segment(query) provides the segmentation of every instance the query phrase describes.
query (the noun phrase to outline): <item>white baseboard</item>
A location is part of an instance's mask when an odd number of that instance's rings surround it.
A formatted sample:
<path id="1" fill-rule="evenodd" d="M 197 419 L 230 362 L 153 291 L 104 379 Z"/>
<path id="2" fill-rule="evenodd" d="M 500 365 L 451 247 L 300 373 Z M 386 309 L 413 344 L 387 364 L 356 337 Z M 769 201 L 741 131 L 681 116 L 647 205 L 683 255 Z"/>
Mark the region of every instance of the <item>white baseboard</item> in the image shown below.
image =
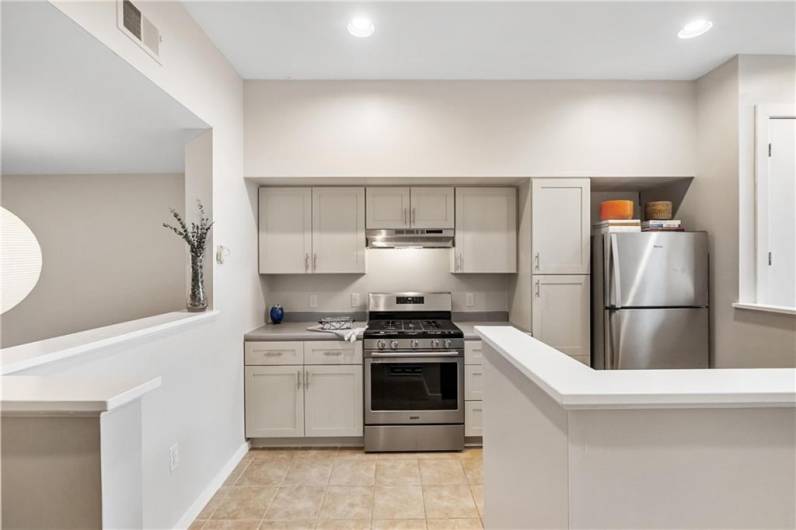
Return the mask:
<path id="1" fill-rule="evenodd" d="M 184 530 L 188 528 L 209 501 L 221 487 L 231 473 L 247 453 L 249 450 L 249 442 L 244 442 L 235 452 L 232 456 L 213 478 L 207 486 L 178 521 L 175 525 L 175 530 Z"/>

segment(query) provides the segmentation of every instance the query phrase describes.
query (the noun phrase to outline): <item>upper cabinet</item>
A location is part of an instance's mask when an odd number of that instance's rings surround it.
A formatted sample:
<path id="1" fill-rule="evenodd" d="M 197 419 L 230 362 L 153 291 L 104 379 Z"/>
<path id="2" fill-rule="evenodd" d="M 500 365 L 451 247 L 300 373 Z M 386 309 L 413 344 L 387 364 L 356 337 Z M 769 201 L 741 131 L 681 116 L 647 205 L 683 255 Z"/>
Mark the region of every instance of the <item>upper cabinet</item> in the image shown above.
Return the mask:
<path id="1" fill-rule="evenodd" d="M 260 187 L 259 192 L 259 272 L 265 274 L 311 273 L 312 239 L 312 188 L 291 187 L 283 188 Z"/>
<path id="2" fill-rule="evenodd" d="M 590 259 L 590 184 L 589 178 L 534 178 L 532 182 L 532 225 L 531 246 L 532 274 L 588 274 Z"/>
<path id="3" fill-rule="evenodd" d="M 411 226 L 415 228 L 455 228 L 454 187 L 412 187 L 411 192 L 411 210 L 410 214 Z"/>
<path id="4" fill-rule="evenodd" d="M 367 219 L 366 226 L 370 229 L 383 229 L 406 228 L 410 226 L 410 187 L 368 187 L 367 192 Z"/>
<path id="5" fill-rule="evenodd" d="M 517 273 L 516 188 L 456 188 L 456 245 L 451 255 L 451 272 L 460 273 Z"/>
<path id="6" fill-rule="evenodd" d="M 450 187 L 368 187 L 367 191 L 367 229 L 426 228 L 454 228 L 454 189 Z"/>
<path id="7" fill-rule="evenodd" d="M 365 195 L 363 187 L 346 187 L 320 188 L 298 187 L 290 188 L 262 187 L 259 191 L 259 273 L 264 274 L 342 273 L 365 273 Z"/>
<path id="8" fill-rule="evenodd" d="M 319 188 L 312 188 L 313 211 L 312 216 L 312 271 L 318 273 L 365 273 L 365 190 L 360 187 L 335 187 Z"/>

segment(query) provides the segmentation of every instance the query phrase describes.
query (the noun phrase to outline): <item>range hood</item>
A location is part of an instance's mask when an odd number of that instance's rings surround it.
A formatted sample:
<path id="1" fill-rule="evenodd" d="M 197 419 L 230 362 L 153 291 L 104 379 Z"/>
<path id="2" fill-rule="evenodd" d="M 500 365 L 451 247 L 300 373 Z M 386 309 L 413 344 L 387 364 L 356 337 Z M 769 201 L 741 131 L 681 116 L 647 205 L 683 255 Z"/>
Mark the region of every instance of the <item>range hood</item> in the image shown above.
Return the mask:
<path id="1" fill-rule="evenodd" d="M 367 229 L 366 234 L 367 248 L 449 248 L 453 247 L 454 241 L 454 229 Z"/>

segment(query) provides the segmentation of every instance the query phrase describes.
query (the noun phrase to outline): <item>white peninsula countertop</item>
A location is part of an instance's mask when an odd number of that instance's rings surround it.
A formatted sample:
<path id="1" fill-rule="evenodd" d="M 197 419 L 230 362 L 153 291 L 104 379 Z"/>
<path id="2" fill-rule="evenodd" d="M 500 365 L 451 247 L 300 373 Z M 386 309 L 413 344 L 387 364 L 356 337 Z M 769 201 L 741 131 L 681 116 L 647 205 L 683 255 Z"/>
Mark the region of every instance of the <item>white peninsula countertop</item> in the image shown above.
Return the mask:
<path id="1" fill-rule="evenodd" d="M 483 340 L 483 436 L 489 451 L 484 451 L 485 528 L 548 528 L 589 530 L 597 528 L 681 528 L 705 530 L 721 528 L 796 529 L 796 483 L 792 477 L 796 464 L 796 369 L 737 369 L 597 371 L 511 327 L 476 327 Z"/>
<path id="2" fill-rule="evenodd" d="M 679 370 L 594 370 L 547 345 L 511 327 L 477 327 L 476 330 L 489 345 L 521 373 L 536 384 L 565 409 L 606 408 L 705 407 L 796 407 L 796 369 L 701 369 Z"/>

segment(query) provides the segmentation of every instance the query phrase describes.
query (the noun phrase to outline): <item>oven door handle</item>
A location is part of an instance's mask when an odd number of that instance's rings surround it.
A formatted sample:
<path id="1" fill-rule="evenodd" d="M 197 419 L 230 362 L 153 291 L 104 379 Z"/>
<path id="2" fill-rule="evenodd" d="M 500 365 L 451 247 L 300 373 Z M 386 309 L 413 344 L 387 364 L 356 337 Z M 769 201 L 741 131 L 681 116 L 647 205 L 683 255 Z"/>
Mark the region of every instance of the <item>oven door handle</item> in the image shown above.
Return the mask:
<path id="1" fill-rule="evenodd" d="M 377 358 L 394 358 L 396 359 L 412 357 L 418 358 L 427 357 L 450 357 L 463 356 L 463 352 L 451 351 L 442 351 L 438 352 L 399 352 L 385 353 L 373 352 L 369 354 L 370 357 Z"/>

